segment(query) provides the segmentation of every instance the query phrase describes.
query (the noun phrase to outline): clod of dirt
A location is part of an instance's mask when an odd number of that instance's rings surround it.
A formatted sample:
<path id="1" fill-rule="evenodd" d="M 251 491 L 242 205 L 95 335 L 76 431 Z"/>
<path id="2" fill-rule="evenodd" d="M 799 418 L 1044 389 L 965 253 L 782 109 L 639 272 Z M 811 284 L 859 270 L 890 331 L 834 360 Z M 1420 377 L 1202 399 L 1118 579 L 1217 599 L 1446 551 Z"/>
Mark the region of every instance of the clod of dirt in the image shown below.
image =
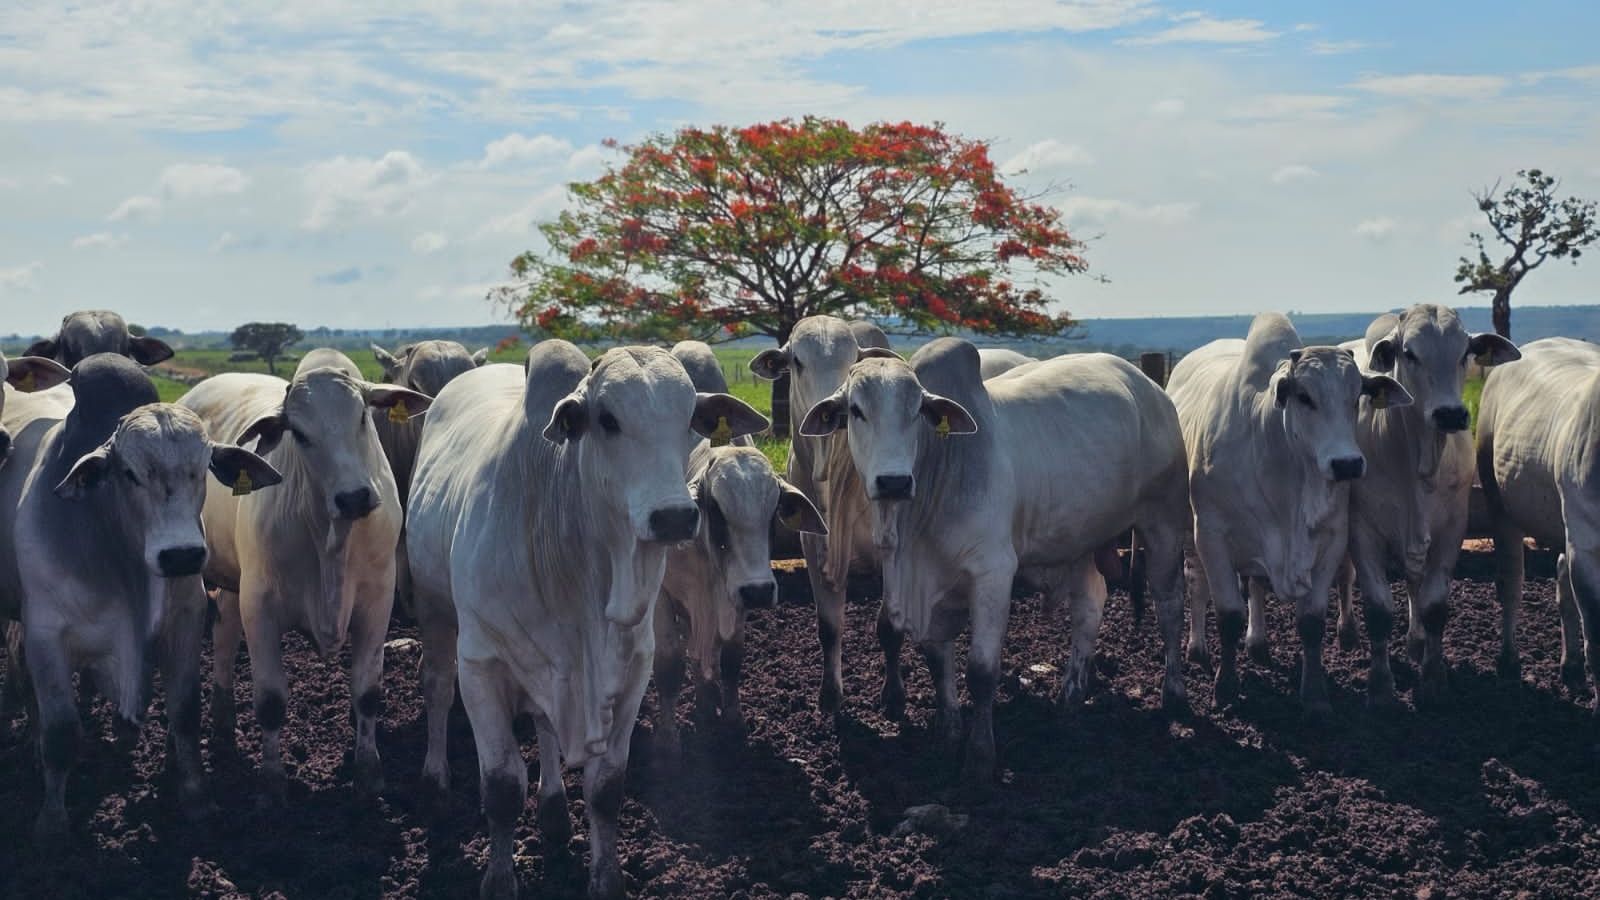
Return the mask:
<path id="1" fill-rule="evenodd" d="M 903 837 L 913 834 L 923 834 L 938 838 L 948 837 L 966 826 L 970 819 L 966 814 L 952 814 L 947 807 L 939 804 L 927 804 L 910 807 L 906 810 L 904 820 L 894 827 L 892 834 L 896 837 Z"/>

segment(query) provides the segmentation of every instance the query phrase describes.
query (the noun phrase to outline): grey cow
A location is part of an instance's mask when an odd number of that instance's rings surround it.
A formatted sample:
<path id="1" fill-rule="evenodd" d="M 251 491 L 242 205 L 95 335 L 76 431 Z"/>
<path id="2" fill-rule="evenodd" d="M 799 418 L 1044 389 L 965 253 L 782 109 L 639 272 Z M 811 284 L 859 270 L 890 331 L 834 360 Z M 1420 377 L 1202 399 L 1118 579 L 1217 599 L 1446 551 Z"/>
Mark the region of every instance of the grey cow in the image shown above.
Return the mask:
<path id="1" fill-rule="evenodd" d="M 56 335 L 36 342 L 27 349 L 26 355 L 51 358 L 70 368 L 86 357 L 98 353 L 112 353 L 125 356 L 144 366 L 153 366 L 172 357 L 175 352 L 164 341 L 148 336 L 136 336 L 130 333 L 126 322 L 120 314 L 106 310 L 86 310 L 71 313 L 64 317 Z"/>
<path id="2" fill-rule="evenodd" d="M 6 396 L 14 392 L 27 393 L 48 388 L 64 381 L 70 372 L 67 368 L 48 358 L 29 356 L 9 360 L 0 352 L 0 383 L 8 386 L 0 389 L 0 465 L 4 464 L 11 448 L 11 434 L 5 422 Z"/>
<path id="3" fill-rule="evenodd" d="M 35 832 L 52 837 L 66 831 L 65 786 L 82 730 L 70 680 L 74 671 L 86 667 L 115 708 L 120 733 L 135 734 L 142 726 L 150 695 L 149 656 L 157 650 L 165 690 L 169 763 L 178 771 L 184 805 L 192 814 L 206 810 L 199 745 L 201 652 L 207 603 L 199 574 L 207 556 L 201 519 L 206 470 L 228 484 L 238 483 L 242 472 L 258 488 L 276 484 L 281 477 L 267 462 L 239 447 L 211 442 L 201 421 L 187 409 L 159 402 L 155 388 L 137 366 L 119 355 L 91 355 L 74 369 L 70 383 L 75 402 L 62 419 L 41 414 L 18 433 L 14 476 L 0 483 L 0 498 L 17 511 L 12 533 L 0 542 L 16 551 L 0 559 L 0 596 L 9 602 L 19 599 L 28 663 L 35 689 L 45 792 Z"/>

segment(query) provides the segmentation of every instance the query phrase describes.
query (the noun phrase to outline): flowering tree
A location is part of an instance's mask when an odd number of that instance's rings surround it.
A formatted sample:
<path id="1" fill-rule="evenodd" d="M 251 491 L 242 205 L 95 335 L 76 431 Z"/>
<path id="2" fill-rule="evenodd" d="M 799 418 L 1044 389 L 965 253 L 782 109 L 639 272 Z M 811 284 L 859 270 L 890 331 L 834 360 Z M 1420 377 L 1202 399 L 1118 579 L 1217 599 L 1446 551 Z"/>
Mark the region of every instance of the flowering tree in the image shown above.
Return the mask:
<path id="1" fill-rule="evenodd" d="M 626 157 L 594 181 L 569 185 L 573 206 L 541 228 L 550 249 L 522 254 L 511 263 L 515 283 L 497 293 L 529 328 L 572 338 L 719 339 L 761 333 L 785 342 L 797 320 L 817 313 L 865 313 L 896 317 L 910 329 L 957 327 L 998 334 L 1064 333 L 1074 326 L 1068 314 L 1050 311 L 1040 276 L 1084 271 L 1081 244 L 1064 229 L 1056 211 L 1005 186 L 989 157 L 987 144 L 949 134 L 942 126 L 878 123 L 857 130 L 843 121 L 809 117 L 744 127 L 687 128 L 628 146 L 607 142 Z"/>

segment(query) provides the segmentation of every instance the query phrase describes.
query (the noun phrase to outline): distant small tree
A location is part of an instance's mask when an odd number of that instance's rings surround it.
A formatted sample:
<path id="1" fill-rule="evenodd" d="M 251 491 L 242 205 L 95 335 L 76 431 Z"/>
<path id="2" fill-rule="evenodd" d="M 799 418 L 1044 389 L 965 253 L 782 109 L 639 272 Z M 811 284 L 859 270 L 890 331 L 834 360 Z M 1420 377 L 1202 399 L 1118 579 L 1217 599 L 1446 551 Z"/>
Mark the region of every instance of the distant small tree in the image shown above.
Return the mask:
<path id="1" fill-rule="evenodd" d="M 135 337 L 142 337 L 147 335 L 147 330 L 144 326 L 134 323 L 128 323 L 127 327 L 129 334 Z"/>
<path id="2" fill-rule="evenodd" d="M 1497 263 L 1489 256 L 1486 235 L 1476 231 L 1470 236 L 1477 249 L 1476 259 L 1461 257 L 1453 280 L 1462 285 L 1458 293 L 1492 292 L 1492 318 L 1495 331 L 1504 338 L 1511 338 L 1510 295 L 1527 274 L 1549 259 L 1570 259 L 1575 265 L 1585 248 L 1600 238 L 1596 202 L 1572 197 L 1557 200 L 1558 180 L 1536 168 L 1518 171 L 1516 182 L 1502 193 L 1498 182 L 1492 187 L 1473 195 L 1479 210 L 1485 214 L 1494 238 L 1505 246 L 1505 257 Z"/>
<path id="3" fill-rule="evenodd" d="M 242 325 L 235 329 L 229 339 L 236 349 L 252 352 L 266 363 L 270 374 L 276 375 L 275 361 L 282 356 L 284 350 L 302 339 L 304 334 L 294 325 L 287 323 L 270 323 L 255 322 Z"/>

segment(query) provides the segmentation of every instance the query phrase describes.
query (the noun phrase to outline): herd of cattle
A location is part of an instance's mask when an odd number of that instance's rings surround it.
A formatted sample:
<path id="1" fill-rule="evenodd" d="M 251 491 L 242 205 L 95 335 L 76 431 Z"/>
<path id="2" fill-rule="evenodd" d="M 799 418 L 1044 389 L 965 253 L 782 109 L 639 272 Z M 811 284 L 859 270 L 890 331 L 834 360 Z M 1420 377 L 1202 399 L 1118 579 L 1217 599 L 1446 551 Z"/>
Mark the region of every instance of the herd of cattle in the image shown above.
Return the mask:
<path id="1" fill-rule="evenodd" d="M 0 620 L 7 621 L 11 663 L 5 694 L 27 699 L 43 774 L 42 837 L 66 831 L 65 781 L 82 731 L 71 678 L 78 672 L 112 703 L 121 732 L 142 728 L 156 665 L 164 682 L 168 764 L 178 771 L 185 811 L 210 810 L 201 755 L 201 649 L 213 601 L 212 751 L 235 744 L 234 659 L 242 636 L 249 656 L 263 793 L 281 802 L 286 782 L 280 747 L 288 687 L 280 639 L 299 629 L 326 655 L 350 644 L 356 787 L 373 792 L 383 783 L 376 741 L 385 635 L 397 597 L 419 622 L 428 740 L 422 790 L 447 790 L 446 719 L 458 687 L 474 733 L 491 848 L 483 895 L 514 896 L 513 833 L 529 784 L 512 721 L 531 715 L 539 738 L 538 825 L 556 847 L 571 830 L 560 769 L 581 766 L 591 846 L 590 895 L 623 893 L 616 843 L 631 731 L 651 675 L 662 697 L 656 735 L 670 758 L 677 746 L 673 707 L 689 666 L 705 720 L 738 731 L 745 609 L 770 603 L 775 591 L 769 543 L 775 521 L 799 532 L 818 618 L 824 711 L 841 705 L 845 583 L 854 570 L 881 572 L 882 705 L 891 717 L 905 711 L 899 652 L 907 637 L 923 652 L 937 693 L 937 731 L 954 742 L 966 731 L 965 774 L 980 783 L 994 772 L 993 703 L 1014 583 L 1070 608 L 1072 632 L 1060 703 L 1082 702 L 1118 545 L 1131 527 L 1165 650 L 1163 705 L 1182 712 L 1185 599 L 1188 657 L 1210 664 L 1204 630 L 1209 597 L 1221 636 L 1215 700 L 1226 705 L 1238 694 L 1237 645 L 1264 656 L 1266 596 L 1293 602 L 1303 655 L 1301 698 L 1308 716 L 1329 711 L 1322 659 L 1329 592 L 1337 589 L 1341 647 L 1357 643 L 1352 585 L 1359 585 L 1371 648 L 1370 701 L 1392 704 L 1390 569 L 1403 570 L 1410 604 L 1407 649 L 1422 665 L 1415 700 L 1426 704 L 1447 689 L 1443 644 L 1449 585 L 1476 473 L 1492 510 L 1504 619 L 1502 671 L 1514 676 L 1524 535 L 1563 550 L 1557 567 L 1566 679 L 1600 678 L 1600 347 L 1562 338 L 1516 346 L 1493 334 L 1468 334 L 1451 308 L 1423 304 L 1375 320 L 1362 341 L 1306 348 L 1285 316 L 1258 315 L 1244 340 L 1217 340 L 1182 359 L 1164 390 L 1122 359 L 1097 353 L 1040 360 L 942 337 L 903 360 L 873 325 L 813 316 L 750 365 L 764 379 L 788 375 L 791 408 L 802 414 L 783 476 L 749 442 L 768 420 L 729 393 L 719 364 L 703 344 L 612 348 L 593 360 L 565 341 L 536 343 L 522 366 L 493 364 L 448 341 L 377 352 L 387 383 L 371 383 L 338 351 L 307 352 L 291 379 L 223 373 L 165 405 L 142 369 L 173 355 L 159 340 L 133 336 L 114 312 L 76 313 L 20 359 L 0 360 Z M 963 730 L 953 641 L 967 627 L 972 635 L 966 675 L 974 712 Z M 1462 392 L 1472 361 L 1489 369 L 1473 442 Z"/>

